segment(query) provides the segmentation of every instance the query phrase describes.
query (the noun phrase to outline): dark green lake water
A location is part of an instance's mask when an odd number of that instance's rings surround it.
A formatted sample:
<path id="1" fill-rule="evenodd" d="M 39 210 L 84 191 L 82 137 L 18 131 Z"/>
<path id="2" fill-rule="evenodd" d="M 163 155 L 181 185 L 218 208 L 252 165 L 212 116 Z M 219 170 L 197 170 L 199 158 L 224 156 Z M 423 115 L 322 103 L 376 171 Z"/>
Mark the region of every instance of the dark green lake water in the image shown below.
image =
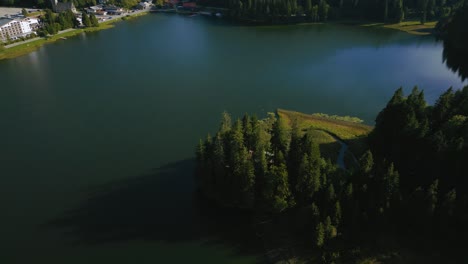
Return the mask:
<path id="1" fill-rule="evenodd" d="M 236 218 L 221 212 L 212 212 L 194 200 L 191 159 L 196 141 L 208 132 L 216 130 L 221 111 L 226 110 L 237 116 L 245 112 L 256 113 L 261 116 L 278 108 L 292 109 L 309 113 L 318 112 L 359 117 L 369 124 L 399 86 L 403 86 L 408 93 L 415 84 L 424 89 L 429 103 L 449 87 L 462 88 L 462 81 L 442 63 L 442 46 L 429 37 L 419 37 L 389 30 L 329 25 L 262 27 L 241 27 L 195 17 L 149 15 L 142 18 L 120 23 L 112 29 L 80 36 L 48 45 L 28 55 L 0 63 L 0 263 L 253 263 L 258 253 L 245 242 L 236 228 Z"/>

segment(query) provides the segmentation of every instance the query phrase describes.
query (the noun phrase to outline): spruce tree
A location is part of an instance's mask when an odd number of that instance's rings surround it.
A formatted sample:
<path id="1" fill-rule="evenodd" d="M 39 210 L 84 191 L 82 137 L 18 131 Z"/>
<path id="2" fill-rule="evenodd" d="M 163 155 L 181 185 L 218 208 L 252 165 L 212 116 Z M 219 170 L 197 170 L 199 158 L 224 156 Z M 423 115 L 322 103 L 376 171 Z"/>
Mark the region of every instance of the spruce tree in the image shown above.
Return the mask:
<path id="1" fill-rule="evenodd" d="M 438 128 L 439 127 L 444 123 L 448 121 L 451 115 L 452 109 L 452 103 L 454 96 L 453 90 L 454 89 L 450 88 L 440 96 L 436 102 L 433 109 L 432 114 L 432 121 L 434 126 Z"/>
<path id="2" fill-rule="evenodd" d="M 99 23 L 98 20 L 94 14 L 90 14 L 90 18 L 91 24 L 93 27 L 99 27 Z"/>
<path id="3" fill-rule="evenodd" d="M 222 118 L 220 127 L 219 132 L 223 135 L 229 132 L 231 129 L 232 124 L 231 117 L 227 112 L 223 112 L 222 114 Z"/>
<path id="4" fill-rule="evenodd" d="M 366 151 L 360 159 L 359 161 L 360 167 L 361 172 L 366 176 L 368 177 L 371 175 L 372 169 L 374 165 L 373 156 L 371 151 L 369 150 L 367 151 Z"/>
<path id="5" fill-rule="evenodd" d="M 211 173 L 212 177 L 210 177 L 210 181 L 214 188 L 211 193 L 220 200 L 230 199 L 225 195 L 228 194 L 224 191 L 228 188 L 229 184 L 226 180 L 226 160 L 224 148 L 224 142 L 222 137 L 220 133 L 218 132 L 215 137 L 212 145 L 211 164 L 212 164 L 211 169 Z"/>
<path id="6" fill-rule="evenodd" d="M 435 180 L 429 187 L 427 190 L 426 195 L 426 210 L 429 216 L 433 216 L 435 212 L 437 206 L 438 200 L 438 189 L 439 181 L 437 180 Z"/>
<path id="7" fill-rule="evenodd" d="M 325 240 L 328 240 L 333 238 L 336 237 L 337 233 L 336 227 L 332 225 L 332 222 L 330 216 L 327 216 L 325 220 L 325 227 L 324 225 L 325 233 Z"/>
<path id="8" fill-rule="evenodd" d="M 328 15 L 330 6 L 329 5 L 326 0 L 320 0 L 319 5 L 319 16 L 321 21 L 326 22 L 328 19 Z"/>
<path id="9" fill-rule="evenodd" d="M 299 167 L 299 172 L 295 188 L 296 192 L 296 200 L 301 204 L 305 204 L 313 198 L 314 194 L 318 192 L 321 186 L 320 183 L 320 169 L 312 159 L 306 154 L 304 154 L 301 163 Z"/>
<path id="10" fill-rule="evenodd" d="M 342 215 L 341 206 L 339 201 L 336 201 L 334 206 L 333 215 L 333 223 L 335 226 L 339 226 L 341 222 Z"/>
<path id="11" fill-rule="evenodd" d="M 273 125 L 271 135 L 272 133 L 271 140 L 271 146 L 275 155 L 279 152 L 286 153 L 287 153 L 288 147 L 288 140 L 289 142 L 288 134 L 284 120 L 280 117 L 278 117 Z"/>
<path id="12" fill-rule="evenodd" d="M 337 198 L 336 195 L 334 187 L 335 186 L 331 183 L 330 183 L 327 190 L 327 194 L 326 197 L 328 204 L 332 205 L 336 199 Z"/>
<path id="13" fill-rule="evenodd" d="M 443 206 L 445 216 L 449 218 L 453 216 L 454 216 L 456 207 L 456 200 L 457 196 L 456 191 L 457 190 L 453 189 L 446 194 L 444 199 Z"/>
<path id="14" fill-rule="evenodd" d="M 299 173 L 299 169 L 301 165 L 302 159 L 302 153 L 301 138 L 300 131 L 297 119 L 295 119 L 292 123 L 291 139 L 289 151 L 288 156 L 288 165 L 289 179 L 292 186 L 296 186 Z"/>
<path id="15" fill-rule="evenodd" d="M 391 163 L 386 173 L 385 173 L 383 178 L 384 182 L 384 192 L 386 209 L 390 207 L 391 202 L 395 203 L 399 201 L 400 194 L 399 189 L 399 174 L 394 168 L 394 167 L 393 163 Z"/>
<path id="16" fill-rule="evenodd" d="M 305 0 L 305 12 L 309 18 L 310 19 L 312 20 L 313 16 L 312 11 L 312 1 L 310 0 Z"/>
<path id="17" fill-rule="evenodd" d="M 315 245 L 320 248 L 324 245 L 325 241 L 325 231 L 324 226 L 322 222 L 319 222 L 316 226 L 315 231 L 315 235 L 314 242 L 315 240 Z"/>
<path id="18" fill-rule="evenodd" d="M 265 185 L 264 196 L 265 200 L 270 211 L 278 213 L 282 211 L 288 207 L 288 202 L 290 198 L 290 194 L 288 182 L 288 175 L 286 167 L 284 164 L 278 166 L 274 165 L 270 168 L 267 176 L 265 180 L 266 181 Z"/>
<path id="19" fill-rule="evenodd" d="M 91 27 L 92 25 L 90 18 L 86 13 L 83 13 L 82 16 L 82 22 L 85 27 Z"/>

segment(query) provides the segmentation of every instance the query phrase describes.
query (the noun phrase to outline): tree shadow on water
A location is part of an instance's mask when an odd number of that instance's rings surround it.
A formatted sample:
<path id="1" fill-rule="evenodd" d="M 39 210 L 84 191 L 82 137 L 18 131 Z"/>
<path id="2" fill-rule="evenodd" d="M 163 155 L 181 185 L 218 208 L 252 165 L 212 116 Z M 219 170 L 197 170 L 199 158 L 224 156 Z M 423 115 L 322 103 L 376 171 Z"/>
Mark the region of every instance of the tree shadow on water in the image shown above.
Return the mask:
<path id="1" fill-rule="evenodd" d="M 46 228 L 63 228 L 73 244 L 98 244 L 136 240 L 162 241 L 172 243 L 180 242 L 201 241 L 208 244 L 229 246 L 244 254 L 258 254 L 258 244 L 251 227 L 252 217 L 247 213 L 229 209 L 221 209 L 199 195 L 196 190 L 193 175 L 195 160 L 185 160 L 163 166 L 149 173 L 104 185 L 98 186 L 91 191 L 90 197 L 76 208 L 67 212 L 63 215 L 46 223 Z"/>

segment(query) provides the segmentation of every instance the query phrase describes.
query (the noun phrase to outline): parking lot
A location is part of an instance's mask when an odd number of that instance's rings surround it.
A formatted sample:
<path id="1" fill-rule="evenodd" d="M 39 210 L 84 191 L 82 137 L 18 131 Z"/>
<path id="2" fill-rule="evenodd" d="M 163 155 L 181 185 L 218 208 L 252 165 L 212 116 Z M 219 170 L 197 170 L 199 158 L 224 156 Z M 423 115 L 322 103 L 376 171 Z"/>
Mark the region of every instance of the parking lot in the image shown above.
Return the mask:
<path id="1" fill-rule="evenodd" d="M 0 17 L 9 16 L 15 16 L 21 14 L 22 8 L 14 8 L 4 7 L 0 7 Z M 38 9 L 25 8 L 29 12 L 34 12 L 38 11 Z"/>

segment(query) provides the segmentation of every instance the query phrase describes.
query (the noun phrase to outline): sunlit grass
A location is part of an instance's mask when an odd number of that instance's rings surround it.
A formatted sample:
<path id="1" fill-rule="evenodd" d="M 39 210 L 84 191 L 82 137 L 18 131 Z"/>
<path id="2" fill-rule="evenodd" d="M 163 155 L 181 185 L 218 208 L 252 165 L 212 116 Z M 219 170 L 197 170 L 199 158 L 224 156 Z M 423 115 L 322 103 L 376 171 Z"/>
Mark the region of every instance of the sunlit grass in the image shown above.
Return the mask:
<path id="1" fill-rule="evenodd" d="M 296 119 L 301 130 L 305 131 L 309 130 L 313 133 L 314 139 L 320 146 L 323 156 L 327 158 L 336 159 L 340 146 L 340 145 L 333 136 L 334 136 L 347 143 L 351 152 L 358 158 L 367 148 L 366 139 L 373 127 L 356 122 L 360 120 L 361 119 L 350 117 L 339 117 L 335 116 L 331 117 L 323 114 L 307 114 L 280 109 L 277 110 L 278 115 L 291 125 L 293 120 Z M 350 161 L 352 157 L 347 157 L 348 161 Z M 353 120 L 355 122 L 345 121 L 347 120 Z"/>
<path id="2" fill-rule="evenodd" d="M 417 35 L 429 35 L 435 27 L 437 23 L 437 21 L 433 21 L 427 22 L 423 25 L 419 22 L 421 21 L 411 20 L 413 21 L 406 21 L 399 23 L 386 24 L 384 23 L 373 23 L 363 24 L 360 26 L 371 27 L 380 27 L 394 29 L 406 32 L 410 34 Z"/>

